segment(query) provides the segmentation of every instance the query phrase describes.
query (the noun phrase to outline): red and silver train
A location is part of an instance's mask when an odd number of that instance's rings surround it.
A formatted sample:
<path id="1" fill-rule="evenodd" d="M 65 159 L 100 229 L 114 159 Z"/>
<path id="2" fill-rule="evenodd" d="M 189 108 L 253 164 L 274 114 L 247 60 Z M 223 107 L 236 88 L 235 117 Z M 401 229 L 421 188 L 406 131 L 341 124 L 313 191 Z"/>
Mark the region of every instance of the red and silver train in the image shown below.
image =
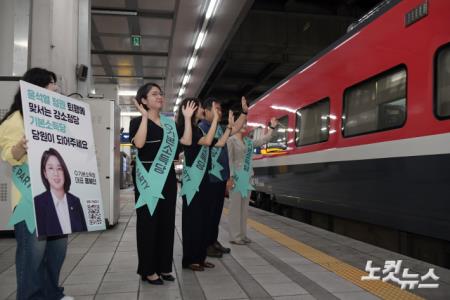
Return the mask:
<path id="1" fill-rule="evenodd" d="M 312 212 L 367 224 L 373 224 L 407 234 L 413 234 L 446 242 L 450 241 L 450 0 L 405 0 L 401 1 L 386 1 L 374 12 L 339 40 L 258 99 L 249 111 L 249 125 L 255 128 L 266 125 L 271 116 L 276 116 L 284 126 L 279 129 L 272 146 L 279 149 L 276 156 L 269 153 L 256 155 L 254 160 L 256 199 L 258 205 L 270 202 L 298 208 L 302 211 Z"/>

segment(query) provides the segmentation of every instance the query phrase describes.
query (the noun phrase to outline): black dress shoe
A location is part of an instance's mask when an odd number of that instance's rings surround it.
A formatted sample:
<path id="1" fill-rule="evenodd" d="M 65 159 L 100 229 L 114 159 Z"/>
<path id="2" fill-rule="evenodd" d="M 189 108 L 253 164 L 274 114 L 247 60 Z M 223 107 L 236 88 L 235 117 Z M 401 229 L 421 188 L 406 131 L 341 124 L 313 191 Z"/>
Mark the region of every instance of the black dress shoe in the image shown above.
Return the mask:
<path id="1" fill-rule="evenodd" d="M 145 276 L 141 276 L 142 280 L 154 285 L 163 285 L 164 283 L 162 279 L 158 277 L 157 279 L 152 280 Z"/>
<path id="2" fill-rule="evenodd" d="M 163 275 L 165 274 L 161 274 L 160 277 L 165 281 L 175 281 L 175 276 L 174 278 L 171 274 Z"/>
<path id="3" fill-rule="evenodd" d="M 230 253 L 231 251 L 231 249 L 223 246 L 217 241 L 214 244 L 214 248 L 223 253 Z"/>

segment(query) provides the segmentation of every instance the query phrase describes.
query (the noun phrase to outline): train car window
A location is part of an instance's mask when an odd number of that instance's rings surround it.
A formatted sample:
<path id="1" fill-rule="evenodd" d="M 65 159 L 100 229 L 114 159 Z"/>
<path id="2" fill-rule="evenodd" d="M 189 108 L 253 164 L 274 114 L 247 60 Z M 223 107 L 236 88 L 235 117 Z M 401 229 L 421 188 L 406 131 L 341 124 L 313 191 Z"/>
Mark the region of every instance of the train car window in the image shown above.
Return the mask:
<path id="1" fill-rule="evenodd" d="M 405 66 L 400 66 L 385 72 L 346 89 L 344 93 L 343 128 L 343 135 L 347 137 L 402 127 L 406 119 L 406 94 L 407 72 Z"/>
<path id="2" fill-rule="evenodd" d="M 439 49 L 436 57 L 435 64 L 436 75 L 435 78 L 435 112 L 438 118 L 450 118 L 450 45 L 446 45 L 445 47 Z"/>
<path id="3" fill-rule="evenodd" d="M 276 129 L 276 131 L 273 135 L 271 139 L 267 144 L 266 147 L 267 151 L 272 150 L 285 150 L 287 149 L 288 127 L 288 117 L 287 115 L 278 119 L 278 125 Z"/>
<path id="4" fill-rule="evenodd" d="M 323 142 L 328 140 L 329 134 L 329 124 L 330 102 L 329 98 L 326 98 L 300 109 L 296 113 L 296 130 L 295 138 L 297 146 L 301 146 Z"/>
<path id="5" fill-rule="evenodd" d="M 263 134 L 263 128 L 261 127 L 257 127 L 253 129 L 248 133 L 248 137 L 251 139 L 256 139 L 260 138 Z"/>

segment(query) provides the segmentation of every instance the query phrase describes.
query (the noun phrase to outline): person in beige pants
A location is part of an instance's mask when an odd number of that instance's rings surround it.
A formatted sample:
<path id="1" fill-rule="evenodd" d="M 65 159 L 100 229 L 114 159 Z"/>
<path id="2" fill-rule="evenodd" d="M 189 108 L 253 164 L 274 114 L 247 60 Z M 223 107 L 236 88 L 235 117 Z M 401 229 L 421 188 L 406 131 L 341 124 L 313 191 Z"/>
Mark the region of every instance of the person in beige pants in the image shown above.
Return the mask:
<path id="1" fill-rule="evenodd" d="M 230 200 L 228 221 L 229 219 L 229 228 L 230 242 L 234 244 L 243 245 L 252 241 L 247 236 L 247 222 L 249 199 L 250 193 L 244 199 L 239 191 L 233 191 L 234 184 L 233 176 L 231 176 L 227 183 L 227 188 L 229 192 L 229 200 Z M 227 143 L 230 171 L 232 175 L 243 166 L 244 160 L 246 153 L 246 146 L 244 140 L 246 132 L 246 126 L 242 126 L 244 127 L 237 133 L 229 138 Z M 276 119 L 272 117 L 267 133 L 260 138 L 252 141 L 254 147 L 259 147 L 270 141 L 273 132 L 278 123 Z M 253 169 L 251 168 L 249 173 L 253 175 Z"/>

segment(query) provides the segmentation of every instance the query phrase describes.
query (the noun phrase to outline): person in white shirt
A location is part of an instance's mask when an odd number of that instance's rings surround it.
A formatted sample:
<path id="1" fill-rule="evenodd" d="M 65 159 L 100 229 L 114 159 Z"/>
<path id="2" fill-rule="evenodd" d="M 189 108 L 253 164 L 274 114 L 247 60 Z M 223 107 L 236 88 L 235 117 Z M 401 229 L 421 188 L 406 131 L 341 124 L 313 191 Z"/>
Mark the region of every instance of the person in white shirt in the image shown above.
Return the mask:
<path id="1" fill-rule="evenodd" d="M 234 189 L 235 185 L 235 181 L 236 171 L 241 170 L 244 165 L 245 156 L 247 155 L 247 146 L 244 139 L 248 133 L 246 124 L 240 131 L 228 139 L 227 144 L 230 170 L 231 176 L 227 183 L 227 189 L 229 192 L 229 198 L 230 202 L 229 209 L 229 228 L 230 242 L 239 245 L 244 245 L 252 241 L 247 236 L 247 221 L 250 193 L 243 197 L 239 191 Z M 275 128 L 278 124 L 278 120 L 276 118 L 272 118 L 266 134 L 259 138 L 251 141 L 254 147 L 260 147 L 270 141 Z M 250 162 L 250 175 L 253 176 L 253 169 Z"/>

